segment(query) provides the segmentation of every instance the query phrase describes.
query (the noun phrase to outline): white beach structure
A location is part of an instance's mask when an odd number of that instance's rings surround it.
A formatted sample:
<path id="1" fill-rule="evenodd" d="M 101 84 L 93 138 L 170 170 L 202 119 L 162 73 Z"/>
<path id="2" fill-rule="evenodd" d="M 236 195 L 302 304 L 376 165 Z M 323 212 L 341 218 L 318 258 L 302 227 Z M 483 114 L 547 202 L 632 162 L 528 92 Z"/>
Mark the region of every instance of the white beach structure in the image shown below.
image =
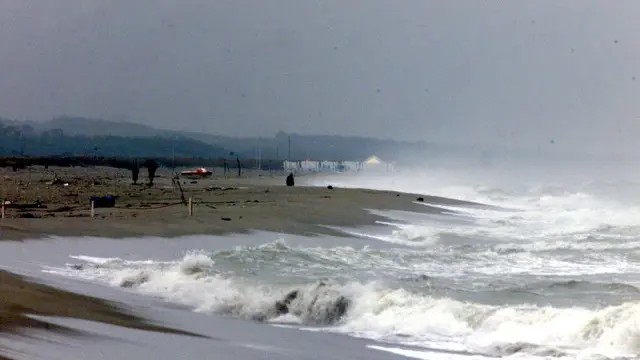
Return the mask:
<path id="1" fill-rule="evenodd" d="M 363 161 L 320 161 L 307 159 L 303 161 L 283 161 L 283 168 L 285 171 L 297 173 L 310 172 L 355 172 L 359 171 L 382 172 L 393 171 L 393 164 L 391 163 L 384 162 L 376 156 L 374 155 Z"/>
<path id="2" fill-rule="evenodd" d="M 388 163 L 383 161 L 374 154 L 361 163 L 360 170 L 368 172 L 386 172 L 393 171 L 394 167 L 392 163 Z"/>

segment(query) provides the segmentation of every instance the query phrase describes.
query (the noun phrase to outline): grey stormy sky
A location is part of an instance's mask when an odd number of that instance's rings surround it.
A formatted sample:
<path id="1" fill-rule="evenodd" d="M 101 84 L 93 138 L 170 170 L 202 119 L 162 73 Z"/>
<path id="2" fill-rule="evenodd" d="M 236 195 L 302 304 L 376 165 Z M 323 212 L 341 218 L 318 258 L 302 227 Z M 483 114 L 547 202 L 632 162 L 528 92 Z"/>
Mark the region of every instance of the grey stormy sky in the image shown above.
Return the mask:
<path id="1" fill-rule="evenodd" d="M 640 46 L 640 2 L 636 0 L 597 1 L 587 0 L 486 1 L 474 0 L 340 0 L 217 0 L 125 0 L 103 1 L 79 0 L 0 0 L 0 116 L 42 121 L 62 114 L 101 118 L 121 118 L 159 127 L 238 135 L 271 135 L 280 130 L 303 133 L 338 133 L 408 140 L 438 140 L 444 142 L 473 142 L 536 146 L 554 139 L 557 147 L 634 151 L 640 135 Z"/>

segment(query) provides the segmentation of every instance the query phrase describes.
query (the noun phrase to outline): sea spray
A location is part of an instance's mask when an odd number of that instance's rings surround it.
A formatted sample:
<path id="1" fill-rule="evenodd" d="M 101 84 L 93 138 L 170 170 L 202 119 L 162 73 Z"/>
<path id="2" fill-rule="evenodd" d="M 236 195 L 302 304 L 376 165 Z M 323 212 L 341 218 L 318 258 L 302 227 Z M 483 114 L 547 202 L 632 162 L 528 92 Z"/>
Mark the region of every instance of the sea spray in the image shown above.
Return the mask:
<path id="1" fill-rule="evenodd" d="M 275 261 L 273 251 L 288 257 L 293 250 L 281 242 L 253 248 L 239 247 L 232 251 L 208 254 L 202 251 L 190 251 L 180 260 L 168 262 L 138 261 L 126 261 L 115 258 L 76 257 L 84 260 L 83 265 L 57 269 L 57 273 L 99 281 L 114 286 L 123 286 L 124 279 L 140 279 L 126 286 L 131 290 L 189 306 L 195 311 L 228 315 L 260 321 L 297 323 L 301 326 L 312 325 L 316 329 L 387 341 L 498 356 L 520 353 L 538 356 L 553 354 L 558 355 L 580 355 L 595 354 L 609 357 L 632 356 L 640 351 L 637 339 L 640 335 L 640 302 L 631 302 L 595 309 L 576 306 L 560 308 L 527 304 L 511 305 L 491 305 L 461 301 L 445 296 L 436 296 L 388 284 L 382 281 L 359 282 L 355 281 L 313 280 L 285 285 L 265 282 L 259 278 L 236 276 L 216 267 L 216 257 L 246 254 L 261 248 Z M 299 291 L 300 295 L 291 304 L 289 312 L 284 316 L 274 311 L 274 305 L 292 291 Z M 350 304 L 345 315 L 338 319 L 330 318 L 329 314 L 339 297 L 349 298 Z M 338 252 L 344 258 L 344 249 L 325 249 L 325 259 Z"/>

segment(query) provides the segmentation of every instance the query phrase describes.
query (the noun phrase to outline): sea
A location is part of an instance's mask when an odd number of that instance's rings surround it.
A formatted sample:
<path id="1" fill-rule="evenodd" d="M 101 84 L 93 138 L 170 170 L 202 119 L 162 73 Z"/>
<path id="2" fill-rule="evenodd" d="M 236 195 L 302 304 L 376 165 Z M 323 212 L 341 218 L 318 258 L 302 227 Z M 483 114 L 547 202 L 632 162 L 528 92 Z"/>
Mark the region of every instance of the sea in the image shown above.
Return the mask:
<path id="1" fill-rule="evenodd" d="M 0 244 L 2 267 L 69 289 L 131 303 L 164 322 L 203 332 L 218 340 L 199 343 L 176 336 L 151 340 L 130 330 L 106 330 L 106 325 L 73 324 L 111 335 L 113 343 L 99 347 L 94 339 L 75 340 L 72 347 L 63 339 L 35 344 L 16 339 L 1 344 L 48 358 L 91 358 L 116 354 L 122 358 L 371 359 L 636 359 L 640 354 L 640 175 L 635 162 L 541 159 L 529 162 L 515 161 L 477 164 L 461 162 L 426 163 L 387 173 L 335 174 L 304 178 L 307 185 L 391 190 L 467 200 L 492 206 L 453 206 L 426 199 L 423 205 L 442 209 L 440 214 L 370 210 L 387 218 L 374 226 L 339 229 L 352 237 L 307 237 L 265 232 L 220 236 L 199 235 L 169 239 L 148 237 L 132 239 L 62 238 L 22 243 L 6 242 Z M 294 290 L 298 292 L 285 313 L 274 312 L 274 305 Z M 349 305 L 336 317 L 336 305 L 341 298 Z"/>

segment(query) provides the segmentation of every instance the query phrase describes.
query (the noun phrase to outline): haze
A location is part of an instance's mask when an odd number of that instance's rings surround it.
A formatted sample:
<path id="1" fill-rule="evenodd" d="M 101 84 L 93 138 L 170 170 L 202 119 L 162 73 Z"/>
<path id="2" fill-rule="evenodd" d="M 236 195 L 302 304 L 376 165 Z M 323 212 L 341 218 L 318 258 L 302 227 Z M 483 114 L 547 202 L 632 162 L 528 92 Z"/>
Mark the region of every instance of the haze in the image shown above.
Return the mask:
<path id="1" fill-rule="evenodd" d="M 238 136 L 273 135 L 279 130 L 309 134 L 343 134 L 407 140 L 425 140 L 454 143 L 489 143 L 510 146 L 551 146 L 595 152 L 634 152 L 640 132 L 640 70 L 639 29 L 640 3 L 636 1 L 381 1 L 313 1 L 291 0 L 252 1 L 158 0 L 154 1 L 24 0 L 0 0 L 0 116 L 41 121 L 62 115 L 128 120 L 163 128 L 200 131 Z"/>

